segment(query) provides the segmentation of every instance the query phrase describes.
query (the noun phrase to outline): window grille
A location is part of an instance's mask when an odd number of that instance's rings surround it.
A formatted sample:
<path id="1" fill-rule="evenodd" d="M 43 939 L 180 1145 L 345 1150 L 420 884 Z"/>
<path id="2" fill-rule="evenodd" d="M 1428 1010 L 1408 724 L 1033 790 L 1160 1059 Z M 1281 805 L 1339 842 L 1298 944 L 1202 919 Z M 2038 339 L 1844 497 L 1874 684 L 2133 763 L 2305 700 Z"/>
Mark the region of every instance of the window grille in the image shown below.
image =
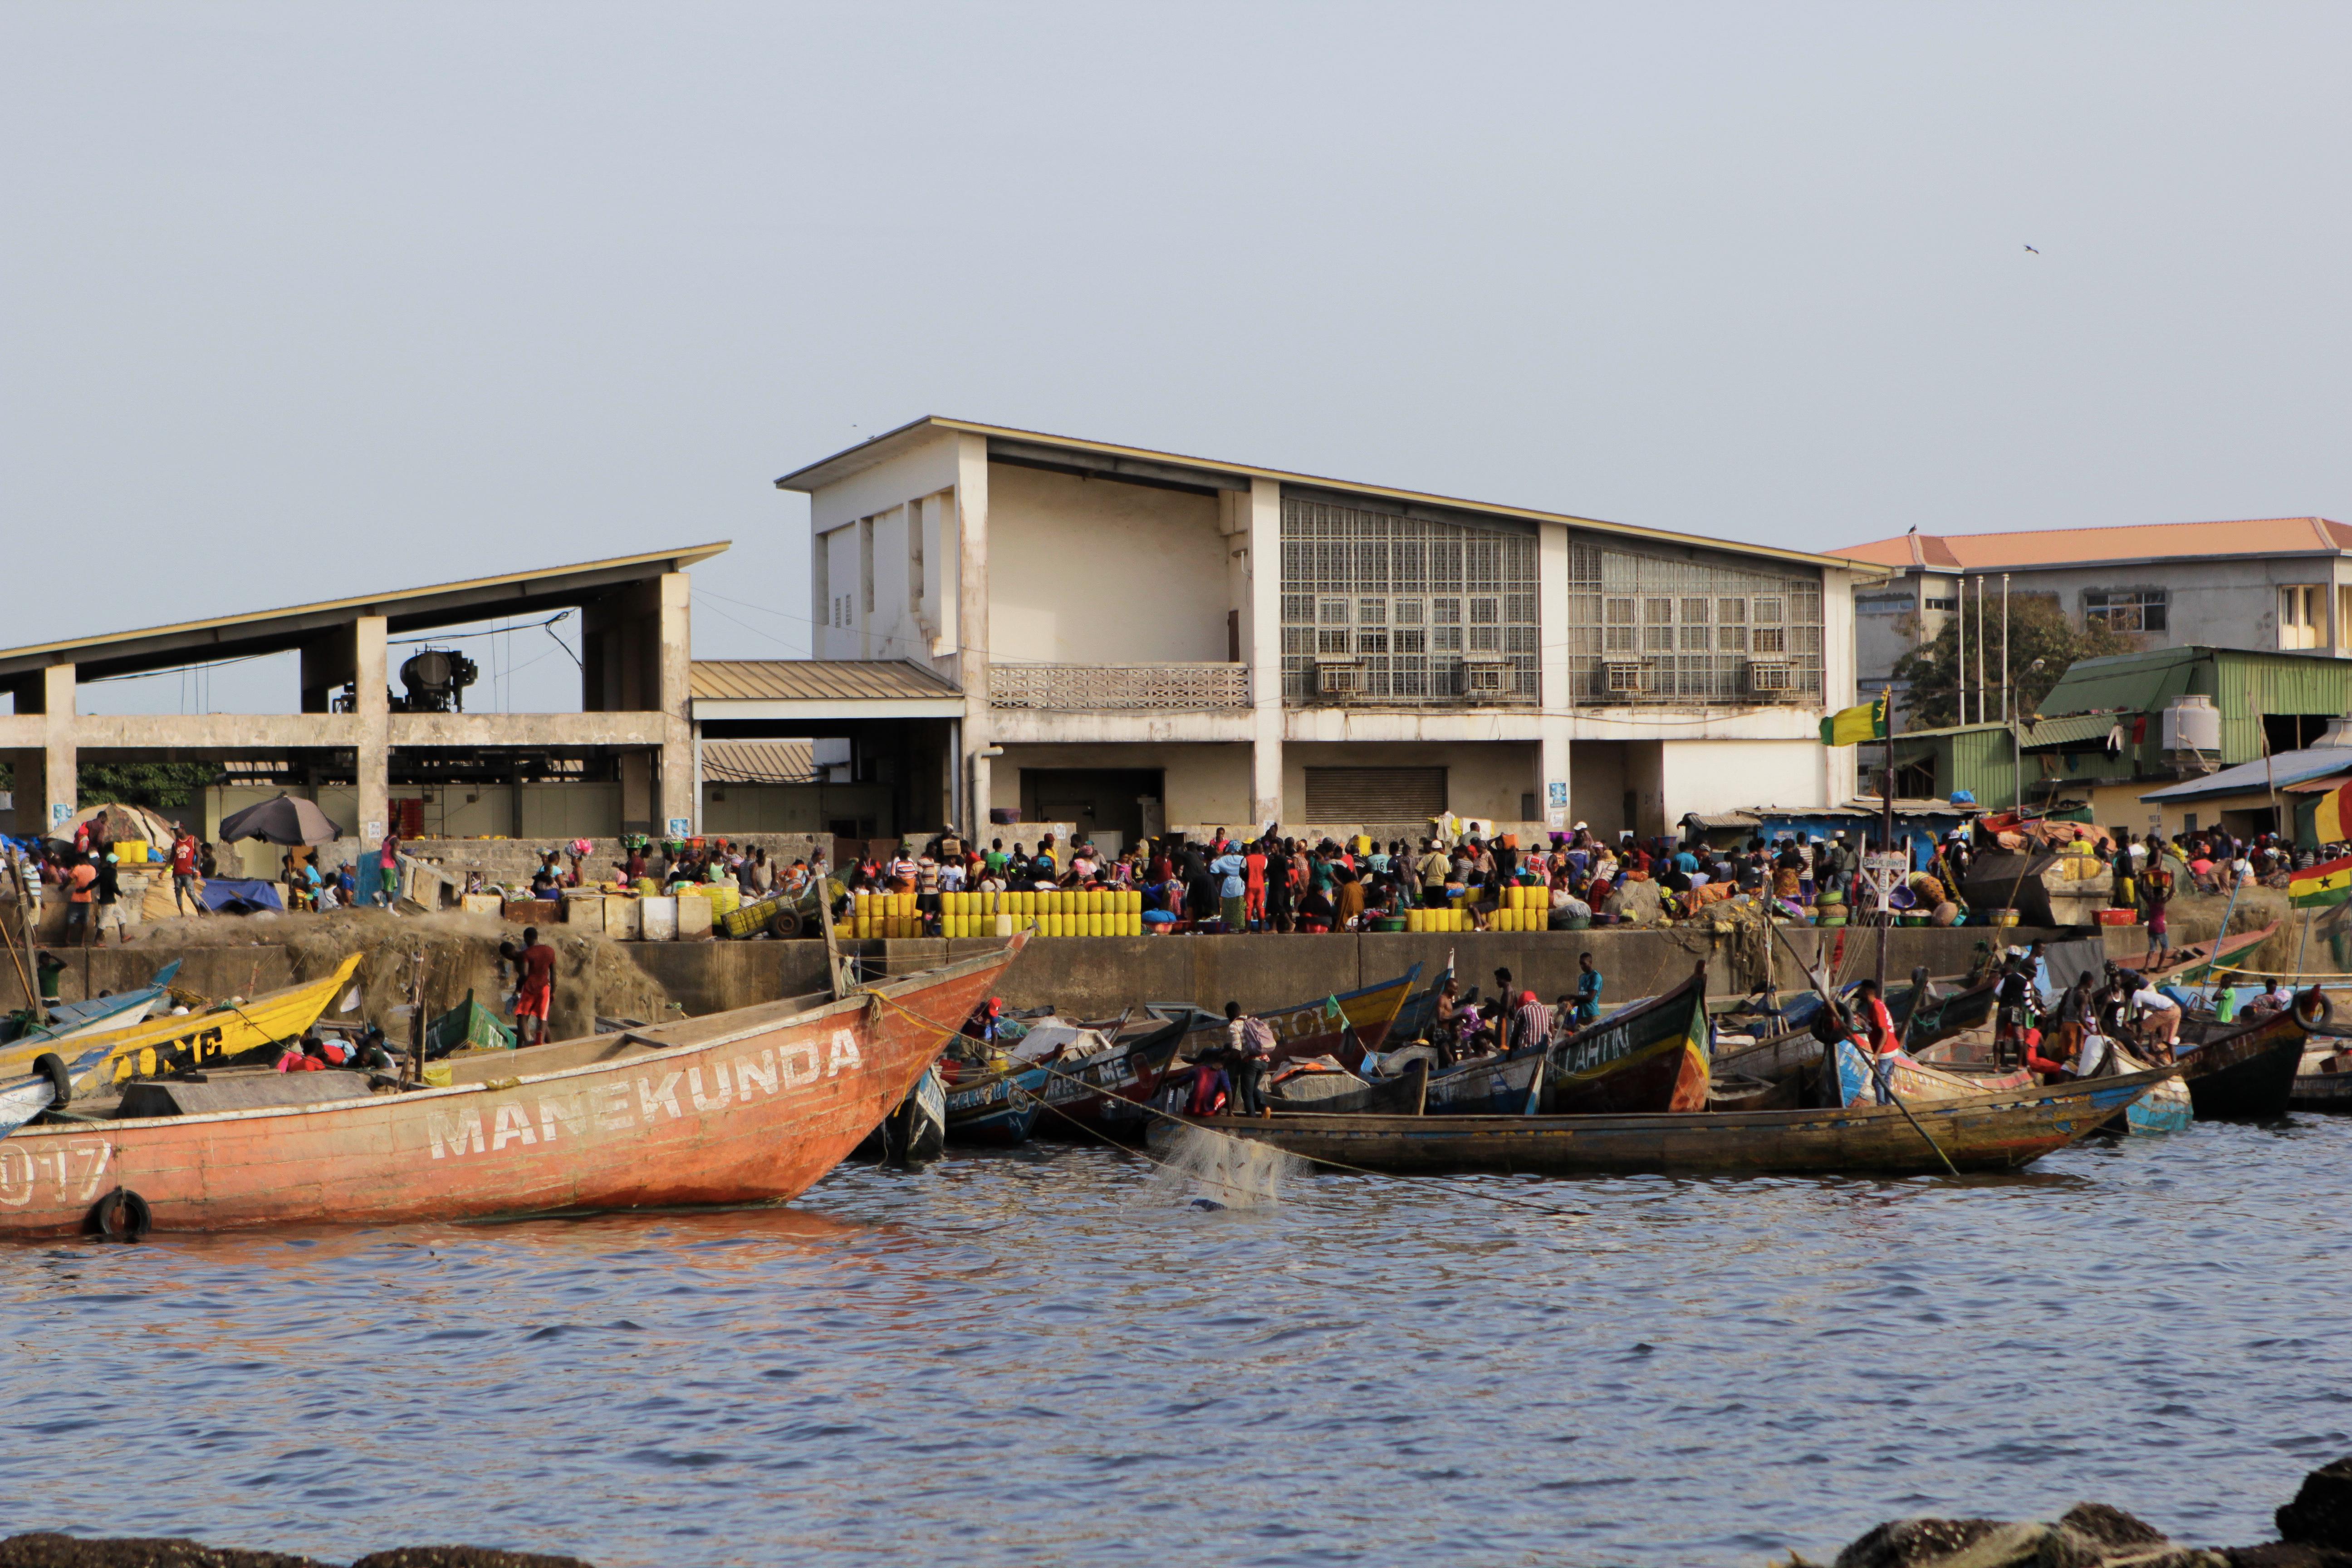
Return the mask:
<path id="1" fill-rule="evenodd" d="M 1568 653 L 1570 701 L 1607 705 L 1746 706 L 1760 701 L 1819 700 L 1822 691 L 1822 599 L 1819 583 L 1704 560 L 1674 560 L 1571 542 L 1566 606 L 1570 622 L 1559 634 Z"/>
<path id="2" fill-rule="evenodd" d="M 1369 705 L 1457 703 L 1465 691 L 1464 654 L 1495 661 L 1498 689 L 1477 693 L 1489 700 L 1531 705 L 1540 700 L 1536 541 L 1532 533 L 1486 530 L 1403 517 L 1328 502 L 1286 498 L 1283 550 L 1284 678 L 1286 700 L 1298 702 L 1339 696 Z M 1327 688 L 1311 652 L 1298 648 L 1287 630 L 1312 605 L 1317 653 L 1357 656 L 1349 688 Z"/>

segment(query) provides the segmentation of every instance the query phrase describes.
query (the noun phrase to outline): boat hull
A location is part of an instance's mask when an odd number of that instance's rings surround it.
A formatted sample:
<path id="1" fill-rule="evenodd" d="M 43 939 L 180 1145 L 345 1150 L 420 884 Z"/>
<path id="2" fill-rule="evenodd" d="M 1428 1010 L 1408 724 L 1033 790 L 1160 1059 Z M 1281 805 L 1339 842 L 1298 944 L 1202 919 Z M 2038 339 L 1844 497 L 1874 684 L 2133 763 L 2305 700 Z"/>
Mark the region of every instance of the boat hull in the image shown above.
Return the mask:
<path id="1" fill-rule="evenodd" d="M 93 1079 L 119 1080 L 138 1072 L 152 1072 L 165 1058 L 192 1067 L 207 1067 L 302 1035 L 325 1013 L 359 966 L 362 956 L 354 952 L 327 976 L 253 998 L 235 1009 L 160 1017 L 74 1039 L 78 1050 L 109 1047 L 89 1071 Z M 0 1049 L 0 1077 L 23 1072 L 47 1046 L 46 1042 L 17 1042 Z"/>
<path id="2" fill-rule="evenodd" d="M 1553 1043 L 1547 1052 L 1540 1091 L 1541 1109 L 1552 1114 L 1606 1115 L 1703 1111 L 1706 1109 L 1710 1071 L 1708 1057 L 1709 1020 L 1706 1011 L 1703 965 L 1682 986 Z"/>
<path id="3" fill-rule="evenodd" d="M 948 1143 L 1009 1146 L 1027 1142 L 1043 1110 L 1043 1096 L 1047 1072 L 1043 1067 L 1031 1067 L 946 1085 L 945 1137 Z"/>
<path id="4" fill-rule="evenodd" d="M 1335 1166 L 1412 1174 L 1477 1170 L 1520 1173 L 1697 1173 L 1730 1175 L 1941 1173 L 1947 1158 L 1962 1172 L 2017 1169 L 2078 1141 L 2134 1101 L 2170 1069 L 2048 1088 L 2034 1087 L 1902 1107 L 1612 1117 L 1409 1118 L 1290 1116 L 1272 1119 L 1214 1118 L 1200 1125 Z"/>
<path id="5" fill-rule="evenodd" d="M 1145 1108 L 1170 1075 L 1185 1034 L 1181 1021 L 1134 1041 L 1128 1046 L 1077 1060 L 1051 1062 L 1040 1094 L 1045 1109 L 1034 1123 L 1034 1131 L 1042 1136 L 1128 1141 L 1139 1134 L 1150 1112 Z"/>
<path id="6" fill-rule="evenodd" d="M 121 1186 L 145 1199 L 156 1231 L 214 1231 L 294 1223 L 395 1223 L 567 1211 L 784 1200 L 797 1195 L 838 1163 L 912 1089 L 956 1025 L 983 997 L 1020 944 L 874 989 L 877 994 L 807 1009 L 780 1003 L 614 1037 L 541 1046 L 467 1062 L 478 1081 L 310 1106 L 28 1127 L 0 1142 L 0 1236 L 39 1238 L 83 1231 L 98 1201 Z M 579 1063 L 534 1073 L 535 1062 Z"/>
<path id="7" fill-rule="evenodd" d="M 1435 1115 L 1519 1115 L 1533 1111 L 1539 1077 L 1549 1058 L 1549 1047 L 1539 1045 L 1460 1063 L 1430 1072 L 1424 1103 L 1425 1113 Z"/>
<path id="8" fill-rule="evenodd" d="M 2291 1008 L 2233 1026 L 2190 1021 L 2189 1027 L 2206 1035 L 2204 1041 L 2190 1047 L 2186 1028 L 2178 1056 L 2197 1120 L 2273 1120 L 2287 1114 L 2309 1031 Z"/>

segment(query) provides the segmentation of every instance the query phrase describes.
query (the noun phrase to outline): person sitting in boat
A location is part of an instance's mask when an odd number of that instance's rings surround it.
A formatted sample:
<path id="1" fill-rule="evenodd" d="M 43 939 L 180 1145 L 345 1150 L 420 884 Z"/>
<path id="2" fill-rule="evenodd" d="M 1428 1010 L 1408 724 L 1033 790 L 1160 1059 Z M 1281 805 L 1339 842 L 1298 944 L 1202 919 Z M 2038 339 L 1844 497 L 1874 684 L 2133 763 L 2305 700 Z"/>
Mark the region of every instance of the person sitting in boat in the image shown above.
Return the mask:
<path id="1" fill-rule="evenodd" d="M 1193 1086 L 1186 1106 L 1187 1114 L 1202 1117 L 1217 1115 L 1224 1110 L 1230 1100 L 1231 1082 L 1222 1059 L 1223 1053 L 1221 1048 L 1205 1053 L 1194 1065 Z"/>
<path id="2" fill-rule="evenodd" d="M 2266 1015 L 2288 1010 L 2294 1005 L 2294 994 L 2283 979 L 2274 979 L 2270 988 L 2257 993 L 2242 1010 L 2247 1016 Z"/>
<path id="3" fill-rule="evenodd" d="M 2068 1072 L 2066 1042 L 2079 1043 L 2081 1031 L 2073 1025 L 2059 1026 L 2059 1038 L 2050 1042 L 2055 1054 L 2044 1055 L 2045 1036 L 2041 1029 L 2028 1026 L 2020 1037 L 2022 1066 L 2036 1075 L 2036 1081 L 2046 1086 L 2060 1081 Z"/>

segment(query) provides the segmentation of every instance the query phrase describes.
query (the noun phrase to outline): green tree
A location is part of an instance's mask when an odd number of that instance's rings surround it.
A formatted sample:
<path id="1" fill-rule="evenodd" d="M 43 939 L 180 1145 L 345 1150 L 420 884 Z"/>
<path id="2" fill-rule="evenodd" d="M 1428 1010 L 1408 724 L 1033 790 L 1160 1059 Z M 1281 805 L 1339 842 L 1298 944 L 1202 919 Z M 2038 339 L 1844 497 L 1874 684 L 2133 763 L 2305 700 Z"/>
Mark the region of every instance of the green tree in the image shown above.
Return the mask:
<path id="1" fill-rule="evenodd" d="M 2029 716 L 2075 660 L 2137 651 L 2137 639 L 2099 625 L 2078 626 L 2051 599 L 2036 595 L 2012 598 L 2006 618 L 2008 667 L 2016 682 L 2020 710 Z M 1908 683 L 1908 695 L 1897 714 L 1905 731 L 1957 724 L 1958 616 L 1947 621 L 1937 637 L 1900 659 L 1893 672 L 1895 680 Z M 1984 682 L 1988 715 L 2000 712 L 2000 659 L 2005 624 L 1997 605 L 1988 605 L 1984 626 Z M 1975 719 L 1978 658 L 1978 626 L 1970 613 L 1967 679 L 1970 689 L 1970 718 Z M 2030 668 L 2036 658 L 2044 661 L 2039 672 Z"/>
<path id="2" fill-rule="evenodd" d="M 167 813 L 194 805 L 220 774 L 218 765 L 207 763 L 82 763 L 77 770 L 77 785 L 80 805 L 87 806 L 115 804 L 132 805 Z"/>

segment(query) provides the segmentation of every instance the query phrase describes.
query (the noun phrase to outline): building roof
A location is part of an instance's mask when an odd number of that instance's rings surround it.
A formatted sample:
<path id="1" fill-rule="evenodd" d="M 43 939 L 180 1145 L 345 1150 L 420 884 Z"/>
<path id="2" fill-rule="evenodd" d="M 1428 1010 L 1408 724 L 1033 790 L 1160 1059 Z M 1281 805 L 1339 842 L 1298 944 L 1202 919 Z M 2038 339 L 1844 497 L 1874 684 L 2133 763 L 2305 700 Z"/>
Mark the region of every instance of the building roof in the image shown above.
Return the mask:
<path id="1" fill-rule="evenodd" d="M 938 432 L 960 432 L 987 438 L 992 458 L 1053 467 L 1057 457 L 1108 477 L 1143 483 L 1220 489 L 1242 489 L 1255 478 L 1342 491 L 1417 506 L 1465 510 L 1528 521 L 1558 523 L 1684 548 L 1703 548 L 1845 571 L 1869 566 L 1853 559 L 1731 541 L 1288 471 L 1225 460 L 1187 456 L 935 416 L 920 418 L 776 479 L 778 489 L 810 493 L 902 454 Z"/>
<path id="2" fill-rule="evenodd" d="M 2209 796 L 2265 792 L 2273 786 L 2283 789 L 2294 783 L 2352 770 L 2352 747 L 2328 746 L 2281 752 L 2267 759 L 2247 763 L 2192 780 L 2141 795 L 2142 801 L 2187 801 Z"/>
<path id="3" fill-rule="evenodd" d="M 691 666 L 690 696 L 697 700 L 758 701 L 870 701 L 960 697 L 960 689 L 928 668 L 905 660 L 696 660 Z"/>
<path id="4" fill-rule="evenodd" d="M 2136 524 L 1951 535 L 1910 533 L 1831 551 L 1836 557 L 1895 569 L 1920 567 L 1964 573 L 1996 570 L 2228 557 L 2332 554 L 2352 550 L 2352 528 L 2317 516 L 2214 521 Z"/>
<path id="5" fill-rule="evenodd" d="M 84 680 L 179 667 L 196 662 L 285 651 L 298 647 L 320 631 L 367 616 L 385 616 L 392 632 L 412 631 L 575 605 L 597 590 L 685 569 L 728 550 L 730 542 L 724 542 L 325 601 L 0 650 L 0 678 L 27 674 L 50 666 L 72 662 Z"/>
<path id="6" fill-rule="evenodd" d="M 2124 725 L 2127 740 L 2132 721 L 2143 716 L 2143 710 L 2116 712 L 2093 712 L 2039 718 L 2027 722 L 2021 732 L 2021 745 L 2023 750 L 2046 749 L 2081 743 L 2086 741 L 2105 741 L 2119 724 Z"/>
<path id="7" fill-rule="evenodd" d="M 2215 650 L 2193 645 L 2074 661 L 2039 706 L 2042 714 L 2052 716 L 2155 711 L 2190 691 L 2197 667 L 2210 658 Z"/>
<path id="8" fill-rule="evenodd" d="M 701 750 L 701 773 L 706 782 L 755 784 L 788 784 L 811 782 L 816 778 L 813 740 L 770 741 L 705 741 Z"/>

